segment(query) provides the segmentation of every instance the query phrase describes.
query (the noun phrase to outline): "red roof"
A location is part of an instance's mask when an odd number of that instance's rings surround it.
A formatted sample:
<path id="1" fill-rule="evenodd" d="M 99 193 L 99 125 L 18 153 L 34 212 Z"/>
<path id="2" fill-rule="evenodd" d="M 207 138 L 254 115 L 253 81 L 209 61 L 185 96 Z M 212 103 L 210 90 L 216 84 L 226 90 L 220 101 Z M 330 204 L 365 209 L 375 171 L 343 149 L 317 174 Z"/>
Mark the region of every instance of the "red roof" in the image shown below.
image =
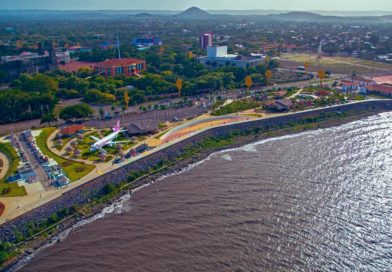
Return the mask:
<path id="1" fill-rule="evenodd" d="M 374 81 L 378 84 L 382 84 L 387 83 L 392 84 L 392 75 L 385 75 L 387 76 L 382 76 L 373 78 Z"/>
<path id="2" fill-rule="evenodd" d="M 125 66 L 137 64 L 145 63 L 145 60 L 133 58 L 123 58 L 121 59 L 114 59 L 106 60 L 97 64 L 96 66 L 102 68 L 107 68 Z"/>
<path id="3" fill-rule="evenodd" d="M 76 72 L 81 68 L 85 68 L 94 69 L 96 65 L 96 63 L 90 62 L 89 62 L 74 61 L 67 63 L 64 65 L 59 65 L 59 69 L 64 71 L 71 72 Z"/>
<path id="4" fill-rule="evenodd" d="M 351 86 L 355 86 L 359 85 L 359 82 L 355 81 L 343 80 L 341 82 L 342 85 Z"/>
<path id="5" fill-rule="evenodd" d="M 278 91 L 274 94 L 277 96 L 284 97 L 287 93 L 287 91 L 286 91 L 280 90 L 282 91 Z"/>
<path id="6" fill-rule="evenodd" d="M 365 83 L 372 83 L 373 81 L 364 77 L 360 76 L 355 76 L 351 79 L 353 80 Z"/>
<path id="7" fill-rule="evenodd" d="M 326 90 L 321 90 L 316 93 L 318 96 L 326 96 L 330 95 L 330 92 Z"/>
<path id="8" fill-rule="evenodd" d="M 60 133 L 66 135 L 72 135 L 81 130 L 84 126 L 82 125 L 73 125 L 66 127 L 62 129 L 61 129 Z"/>
<path id="9" fill-rule="evenodd" d="M 372 84 L 367 86 L 368 91 L 373 91 L 389 95 L 392 95 L 392 86 L 389 84 Z"/>

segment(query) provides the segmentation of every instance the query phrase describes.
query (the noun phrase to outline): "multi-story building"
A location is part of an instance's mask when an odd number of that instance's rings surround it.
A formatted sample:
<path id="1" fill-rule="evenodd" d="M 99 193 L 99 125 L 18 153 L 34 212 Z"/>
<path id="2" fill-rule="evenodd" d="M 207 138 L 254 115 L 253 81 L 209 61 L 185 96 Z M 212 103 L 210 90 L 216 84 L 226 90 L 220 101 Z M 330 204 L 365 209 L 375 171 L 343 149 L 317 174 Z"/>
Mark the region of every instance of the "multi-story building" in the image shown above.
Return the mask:
<path id="1" fill-rule="evenodd" d="M 255 67 L 264 63 L 264 58 L 259 56 L 255 57 L 247 57 L 234 54 L 228 54 L 227 46 L 208 46 L 207 49 L 207 56 L 202 57 L 198 58 L 198 62 L 208 67 L 215 68 L 226 66 L 230 66 L 239 67 L 246 69 L 251 67 Z"/>
<path id="2" fill-rule="evenodd" d="M 145 36 L 143 37 L 136 37 L 132 40 L 132 44 L 138 47 L 147 48 L 151 47 L 152 46 L 159 46 L 163 45 L 163 43 L 159 36 Z"/>
<path id="3" fill-rule="evenodd" d="M 207 49 L 208 47 L 213 45 L 213 35 L 210 31 L 209 33 L 204 33 L 200 35 L 199 40 L 200 47 L 204 49 Z"/>
<path id="4" fill-rule="evenodd" d="M 56 53 L 52 46 L 49 51 L 44 51 L 41 45 L 39 44 L 38 53 L 24 52 L 19 55 L 13 56 L 5 56 L 1 57 L 0 67 L 0 71 L 3 72 L 4 76 L 3 80 L 7 81 L 11 81 L 17 78 L 20 74 L 25 73 L 29 73 L 44 72 L 50 70 L 56 69 L 61 61 L 62 62 L 69 60 L 67 56 L 64 52 Z M 56 55 L 59 54 L 59 57 Z"/>
<path id="5" fill-rule="evenodd" d="M 123 58 L 121 59 L 113 59 L 104 61 L 96 64 L 95 69 L 103 75 L 108 76 L 113 76 L 122 75 L 131 76 L 138 75 L 147 68 L 145 60 L 138 59 L 132 58 Z"/>

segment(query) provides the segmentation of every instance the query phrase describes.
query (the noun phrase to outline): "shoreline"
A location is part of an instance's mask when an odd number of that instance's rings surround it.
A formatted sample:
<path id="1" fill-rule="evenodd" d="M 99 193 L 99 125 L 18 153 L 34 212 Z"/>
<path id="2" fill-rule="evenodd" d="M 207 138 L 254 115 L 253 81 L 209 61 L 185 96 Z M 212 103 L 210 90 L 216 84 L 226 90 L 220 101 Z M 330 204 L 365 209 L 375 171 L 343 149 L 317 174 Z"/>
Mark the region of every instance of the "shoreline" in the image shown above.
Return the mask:
<path id="1" fill-rule="evenodd" d="M 103 197 L 100 202 L 87 204 L 82 211 L 67 218 L 61 221 L 28 242 L 24 242 L 19 245 L 21 252 L 11 259 L 0 271 L 13 271 L 18 268 L 19 262 L 27 258 L 49 244 L 52 244 L 57 242 L 61 242 L 61 237 L 57 237 L 61 233 L 68 230 L 72 231 L 73 227 L 84 220 L 88 220 L 101 213 L 105 208 L 118 202 L 125 195 L 130 193 L 132 195 L 135 191 L 166 177 L 180 172 L 186 170 L 193 164 L 199 163 L 207 158 L 212 154 L 222 151 L 241 147 L 245 145 L 261 141 L 267 139 L 296 134 L 307 131 L 329 128 L 345 124 L 384 112 L 380 110 L 372 112 L 366 112 L 356 115 L 351 115 L 339 118 L 335 117 L 305 125 L 300 125 L 284 128 L 272 130 L 255 135 L 250 135 L 240 136 L 235 139 L 234 143 L 215 148 L 203 149 L 179 161 L 173 165 L 165 166 L 152 173 L 147 174 L 125 185 L 111 195 Z"/>

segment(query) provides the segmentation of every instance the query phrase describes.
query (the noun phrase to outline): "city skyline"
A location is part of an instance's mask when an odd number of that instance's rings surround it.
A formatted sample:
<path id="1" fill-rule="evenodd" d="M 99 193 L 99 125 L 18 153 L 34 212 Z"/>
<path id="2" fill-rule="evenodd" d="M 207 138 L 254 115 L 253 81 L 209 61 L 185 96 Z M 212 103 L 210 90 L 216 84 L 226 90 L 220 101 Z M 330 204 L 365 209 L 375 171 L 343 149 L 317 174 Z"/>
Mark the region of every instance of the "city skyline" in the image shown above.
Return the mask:
<path id="1" fill-rule="evenodd" d="M 269 10 L 315 10 L 332 11 L 336 10 L 343 11 L 364 11 L 368 10 L 377 11 L 388 11 L 392 10 L 392 4 L 390 0 L 375 0 L 371 2 L 364 0 L 349 0 L 345 1 L 335 0 L 331 0 L 327 2 L 318 2 L 310 0 L 276 0 L 272 2 L 265 3 L 258 0 L 246 0 L 242 1 L 240 8 L 236 8 L 236 2 L 231 0 L 225 2 L 225 6 L 222 6 L 222 2 L 217 0 L 202 0 L 190 1 L 168 0 L 164 1 L 152 0 L 146 0 L 142 2 L 137 2 L 130 0 L 86 0 L 82 2 L 75 0 L 70 0 L 66 2 L 59 0 L 36 0 L 27 2 L 24 0 L 16 0 L 0 3 L 0 9 L 38 9 L 61 10 L 183 10 L 192 6 L 196 6 L 203 9 L 212 10 L 250 10 L 254 9 Z"/>

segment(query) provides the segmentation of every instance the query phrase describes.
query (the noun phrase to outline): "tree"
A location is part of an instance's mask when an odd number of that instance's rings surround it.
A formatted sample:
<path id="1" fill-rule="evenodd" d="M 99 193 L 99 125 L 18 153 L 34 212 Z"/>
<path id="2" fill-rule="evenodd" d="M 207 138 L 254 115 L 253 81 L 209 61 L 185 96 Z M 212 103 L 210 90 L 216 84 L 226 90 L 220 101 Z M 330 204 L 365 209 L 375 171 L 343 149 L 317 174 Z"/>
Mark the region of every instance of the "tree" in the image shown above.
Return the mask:
<path id="1" fill-rule="evenodd" d="M 82 104 L 78 104 L 66 107 L 61 110 L 60 115 L 59 115 L 61 119 L 66 120 L 81 119 L 90 117 L 93 115 L 93 111 L 91 107 L 87 104 L 81 103 Z"/>
<path id="2" fill-rule="evenodd" d="M 306 72 L 310 71 L 309 70 L 309 67 L 310 65 L 309 61 L 305 61 L 304 66 Z"/>
<path id="3" fill-rule="evenodd" d="M 103 108 L 99 108 L 99 112 L 101 119 L 104 119 L 105 115 L 105 112 Z"/>
<path id="4" fill-rule="evenodd" d="M 130 100 L 128 92 L 128 90 L 124 90 L 124 97 L 125 109 L 128 109 Z"/>
<path id="5" fill-rule="evenodd" d="M 246 76 L 245 80 L 245 84 L 247 88 L 247 92 L 249 92 L 250 88 L 252 87 L 253 83 L 251 76 L 247 75 L 249 76 Z"/>
<path id="6" fill-rule="evenodd" d="M 323 81 L 324 80 L 326 76 L 326 72 L 323 70 L 319 70 L 318 72 L 318 76 L 320 80 L 320 85 L 322 85 Z"/>
<path id="7" fill-rule="evenodd" d="M 57 121 L 57 117 L 53 114 L 47 114 L 45 115 L 41 118 L 40 124 L 41 122 L 41 124 L 46 123 L 48 123 L 49 127 L 53 122 L 56 122 Z"/>
<path id="8" fill-rule="evenodd" d="M 57 102 L 56 98 L 49 94 L 44 94 L 30 93 L 24 92 L 20 90 L 12 90 L 4 90 L 0 92 L 0 123 L 6 123 L 24 120 L 37 118 L 41 118 L 44 114 L 48 114 L 52 113 L 54 107 Z"/>
<path id="9" fill-rule="evenodd" d="M 114 95 L 107 93 L 105 93 L 95 89 L 90 89 L 92 90 L 88 90 L 83 97 L 83 98 L 85 102 L 94 103 L 99 103 L 108 104 L 112 103 L 116 101 L 116 97 Z"/>
<path id="10" fill-rule="evenodd" d="M 271 70 L 267 70 L 265 73 L 266 83 L 268 86 L 272 77 L 272 75 L 273 75 Z"/>
<path id="11" fill-rule="evenodd" d="M 181 97 L 182 94 L 181 93 L 183 85 L 183 83 L 181 79 L 177 79 L 176 84 L 176 85 L 178 92 L 179 97 Z"/>
<path id="12" fill-rule="evenodd" d="M 22 84 L 20 86 L 23 91 L 41 93 L 55 93 L 57 92 L 59 87 L 58 85 L 58 81 L 51 77 L 47 75 L 43 74 L 35 74 L 32 76 L 24 75 L 19 78 Z"/>

